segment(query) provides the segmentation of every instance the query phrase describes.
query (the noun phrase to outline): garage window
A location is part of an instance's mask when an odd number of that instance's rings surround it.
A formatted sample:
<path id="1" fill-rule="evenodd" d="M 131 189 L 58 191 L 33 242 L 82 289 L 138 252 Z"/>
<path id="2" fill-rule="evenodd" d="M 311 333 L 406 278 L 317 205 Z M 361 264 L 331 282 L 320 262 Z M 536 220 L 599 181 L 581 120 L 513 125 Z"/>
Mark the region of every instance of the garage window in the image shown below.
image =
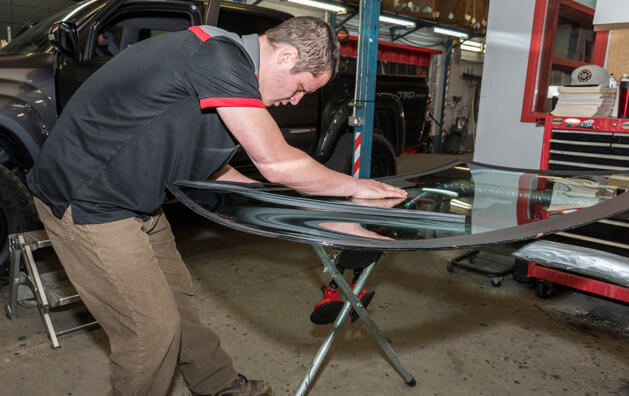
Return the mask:
<path id="1" fill-rule="evenodd" d="M 104 57 L 111 57 L 116 55 L 128 47 L 133 45 L 140 41 L 165 33 L 184 30 L 193 24 L 191 16 L 185 13 L 170 12 L 166 12 L 159 10 L 141 10 L 128 11 L 124 10 L 111 18 L 99 29 L 95 39 L 93 54 L 95 58 Z"/>
<path id="2" fill-rule="evenodd" d="M 593 24 L 594 9 L 574 0 L 536 0 L 530 47 L 521 121 L 526 122 L 537 122 L 542 120 L 553 108 L 556 96 L 556 88 L 561 85 L 569 84 L 571 72 L 577 67 L 588 64 L 595 64 L 604 66 L 608 32 L 594 32 Z"/>

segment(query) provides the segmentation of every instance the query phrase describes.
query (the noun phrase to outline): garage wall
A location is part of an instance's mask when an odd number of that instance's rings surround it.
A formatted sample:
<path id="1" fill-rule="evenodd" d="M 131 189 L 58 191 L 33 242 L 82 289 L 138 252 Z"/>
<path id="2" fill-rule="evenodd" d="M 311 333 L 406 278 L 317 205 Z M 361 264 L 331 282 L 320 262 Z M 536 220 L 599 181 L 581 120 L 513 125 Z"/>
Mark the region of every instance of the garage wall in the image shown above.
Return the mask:
<path id="1" fill-rule="evenodd" d="M 461 116 L 468 119 L 468 136 L 465 143 L 460 147 L 460 151 L 472 152 L 476 125 L 476 121 L 473 114 L 474 94 L 477 83 L 463 78 L 463 73 L 482 75 L 483 65 L 483 54 L 466 52 L 463 57 L 460 48 L 455 48 L 452 54 L 450 66 L 450 76 L 446 101 L 444 124 L 444 128 L 447 133 L 454 124 L 457 117 Z M 432 98 L 430 109 L 431 114 L 439 121 L 441 110 L 441 101 L 443 93 L 443 85 L 445 54 L 432 56 L 429 78 L 429 91 Z M 431 133 L 436 151 L 438 147 L 439 127 L 433 120 Z"/>
<path id="2" fill-rule="evenodd" d="M 539 169 L 543 129 L 532 123 L 524 123 L 520 122 L 534 10 L 535 0 L 521 0 L 517 1 L 491 1 L 490 4 L 483 75 L 477 132 L 474 157 L 475 161 L 499 165 L 535 169 Z"/>
<path id="3" fill-rule="evenodd" d="M 7 27 L 11 27 L 12 33 L 12 37 L 27 23 L 34 21 L 38 21 L 76 2 L 69 0 L 0 0 L 0 39 L 7 40 Z"/>
<path id="4" fill-rule="evenodd" d="M 468 135 L 465 146 L 461 148 L 467 152 L 472 152 L 476 125 L 476 121 L 473 114 L 474 96 L 476 85 L 481 82 L 474 82 L 463 78 L 464 73 L 480 76 L 483 71 L 483 54 L 467 52 L 464 53 L 460 48 L 456 48 L 451 59 L 450 78 L 446 103 L 446 114 L 444 120 L 444 125 L 447 132 L 454 125 L 457 117 L 464 117 L 468 119 Z"/>
<path id="5" fill-rule="evenodd" d="M 612 29 L 620 27 L 625 28 L 629 27 L 629 8 L 626 0 L 599 0 L 595 6 L 594 25 L 598 25 L 597 28 L 601 30 Z"/>

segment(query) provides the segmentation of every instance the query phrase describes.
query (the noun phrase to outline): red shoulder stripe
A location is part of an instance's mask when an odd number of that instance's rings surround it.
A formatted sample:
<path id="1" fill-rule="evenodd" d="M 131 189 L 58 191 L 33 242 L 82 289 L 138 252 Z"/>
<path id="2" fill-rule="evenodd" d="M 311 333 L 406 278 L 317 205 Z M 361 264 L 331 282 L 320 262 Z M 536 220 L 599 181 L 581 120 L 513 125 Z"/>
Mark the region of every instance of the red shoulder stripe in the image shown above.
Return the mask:
<path id="1" fill-rule="evenodd" d="M 199 26 L 193 26 L 188 29 L 191 31 L 202 41 L 205 41 L 211 38 L 211 35 L 210 35 L 206 32 Z"/>
<path id="2" fill-rule="evenodd" d="M 247 107 L 264 108 L 266 107 L 260 99 L 250 98 L 206 98 L 200 100 L 200 105 L 202 109 L 216 107 Z"/>

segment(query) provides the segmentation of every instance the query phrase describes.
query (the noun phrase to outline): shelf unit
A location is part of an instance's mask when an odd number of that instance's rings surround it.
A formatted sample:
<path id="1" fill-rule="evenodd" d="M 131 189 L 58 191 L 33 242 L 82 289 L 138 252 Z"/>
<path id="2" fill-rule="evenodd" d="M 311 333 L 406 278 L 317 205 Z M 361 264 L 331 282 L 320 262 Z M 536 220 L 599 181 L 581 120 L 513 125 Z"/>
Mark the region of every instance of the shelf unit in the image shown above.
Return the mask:
<path id="1" fill-rule="evenodd" d="M 555 55 L 555 45 L 557 37 L 557 28 L 560 21 L 568 22 L 574 26 L 593 31 L 593 23 L 594 9 L 588 7 L 573 0 L 535 0 L 535 9 L 531 37 L 525 87 L 523 99 L 521 122 L 543 122 L 546 115 L 548 88 L 550 84 L 552 71 L 571 72 L 578 67 L 588 64 L 596 64 L 604 68 L 609 31 L 601 31 L 595 32 L 593 42 L 583 42 L 584 50 L 582 59 L 578 60 Z M 585 39 L 577 37 L 577 42 L 581 42 Z"/>

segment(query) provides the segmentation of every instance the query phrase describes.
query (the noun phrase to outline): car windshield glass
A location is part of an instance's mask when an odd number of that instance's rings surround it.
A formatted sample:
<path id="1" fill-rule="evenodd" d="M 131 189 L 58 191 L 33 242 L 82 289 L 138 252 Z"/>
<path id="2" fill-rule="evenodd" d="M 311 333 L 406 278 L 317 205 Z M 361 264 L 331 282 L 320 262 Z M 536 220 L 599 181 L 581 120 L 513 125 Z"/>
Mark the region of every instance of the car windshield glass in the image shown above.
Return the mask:
<path id="1" fill-rule="evenodd" d="M 32 27 L 13 39 L 9 44 L 0 50 L 0 53 L 41 53 L 48 52 L 51 48 L 49 41 L 48 34 L 51 27 L 57 21 L 74 19 L 91 10 L 90 5 L 101 0 L 88 0 L 73 5 L 45 19 Z"/>
<path id="2" fill-rule="evenodd" d="M 179 182 L 170 189 L 179 200 L 201 215 L 230 227 L 266 236 L 337 247 L 382 250 L 409 250 L 462 247 L 529 239 L 579 226 L 625 212 L 629 206 L 629 169 L 605 174 L 574 172 L 546 172 L 499 168 L 476 163 L 459 161 L 433 170 L 392 177 L 382 180 L 409 192 L 405 200 L 347 200 L 331 197 L 305 197 L 293 190 L 273 185 L 252 185 L 218 182 Z"/>

